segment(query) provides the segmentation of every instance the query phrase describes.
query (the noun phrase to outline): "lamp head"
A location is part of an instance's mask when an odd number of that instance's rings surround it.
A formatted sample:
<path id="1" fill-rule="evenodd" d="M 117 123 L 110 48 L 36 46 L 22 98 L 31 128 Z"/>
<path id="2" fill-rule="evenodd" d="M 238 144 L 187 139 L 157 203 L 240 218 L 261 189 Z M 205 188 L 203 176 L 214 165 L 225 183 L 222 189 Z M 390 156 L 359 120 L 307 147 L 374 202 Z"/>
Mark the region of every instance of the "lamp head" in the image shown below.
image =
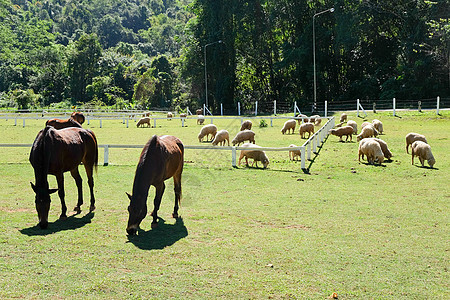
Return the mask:
<path id="1" fill-rule="evenodd" d="M 333 8 L 329 9 L 330 12 L 333 13 L 335 9 Z"/>

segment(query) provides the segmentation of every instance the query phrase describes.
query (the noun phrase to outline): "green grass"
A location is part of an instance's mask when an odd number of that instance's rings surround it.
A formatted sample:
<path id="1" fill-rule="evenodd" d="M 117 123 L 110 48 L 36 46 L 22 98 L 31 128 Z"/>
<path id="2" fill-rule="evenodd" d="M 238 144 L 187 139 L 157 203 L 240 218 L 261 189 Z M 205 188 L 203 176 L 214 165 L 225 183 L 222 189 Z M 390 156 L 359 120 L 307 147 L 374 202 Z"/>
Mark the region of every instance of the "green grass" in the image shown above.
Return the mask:
<path id="1" fill-rule="evenodd" d="M 34 206 L 34 196 L 28 182 L 34 181 L 33 169 L 28 162 L 29 148 L 0 148 L 0 171 L 2 175 L 0 201 L 0 298 L 130 299 L 204 298 L 251 299 L 272 298 L 278 299 L 295 298 L 324 299 L 335 291 L 341 299 L 445 299 L 449 291 L 448 260 L 449 214 L 449 160 L 448 156 L 450 113 L 443 111 L 441 117 L 431 113 L 399 112 L 401 118 L 384 113 L 369 114 L 368 120 L 381 119 L 385 129 L 384 139 L 395 156 L 381 167 L 358 163 L 357 143 L 339 143 L 337 137 L 330 136 L 310 166 L 310 174 L 302 173 L 299 162 L 290 162 L 286 152 L 267 152 L 271 162 L 268 169 L 232 168 L 230 151 L 186 150 L 181 218 L 177 223 L 170 217 L 173 207 L 173 182 L 168 180 L 159 215 L 164 220 L 157 229 L 150 230 L 151 217 L 144 219 L 138 237 L 127 237 L 125 230 L 128 216 L 126 192 L 130 192 L 140 149 L 111 149 L 109 167 L 99 166 L 95 179 L 96 211 L 90 215 L 86 211 L 59 222 L 60 206 L 57 196 L 53 196 L 48 231 L 36 228 L 37 216 Z M 187 145 L 198 145 L 197 135 L 200 127 L 188 120 L 188 127 L 181 128 L 179 120 L 158 121 L 158 128 L 135 128 L 133 121 L 128 129 L 119 121 L 104 121 L 101 129 L 94 120 L 89 127 L 96 133 L 100 144 L 143 144 L 154 134 L 175 134 Z M 412 166 L 410 156 L 405 153 L 404 135 L 412 131 L 426 135 L 436 159 L 435 169 Z M 14 126 L 14 121 L 0 120 L 0 143 L 32 143 L 43 121 L 27 121 L 27 127 Z M 266 146 L 285 146 L 304 143 L 298 135 L 280 135 L 283 120 L 276 120 L 273 127 L 255 127 L 257 145 Z M 68 207 L 72 208 L 76 202 L 76 187 L 70 175 L 66 175 L 66 195 Z M 214 123 L 230 131 L 231 137 L 237 132 L 240 121 L 220 120 Z M 350 117 L 360 125 L 363 120 L 350 113 Z M 49 177 L 51 187 L 56 187 L 55 178 Z M 84 191 L 86 200 L 88 188 L 84 180 Z"/>

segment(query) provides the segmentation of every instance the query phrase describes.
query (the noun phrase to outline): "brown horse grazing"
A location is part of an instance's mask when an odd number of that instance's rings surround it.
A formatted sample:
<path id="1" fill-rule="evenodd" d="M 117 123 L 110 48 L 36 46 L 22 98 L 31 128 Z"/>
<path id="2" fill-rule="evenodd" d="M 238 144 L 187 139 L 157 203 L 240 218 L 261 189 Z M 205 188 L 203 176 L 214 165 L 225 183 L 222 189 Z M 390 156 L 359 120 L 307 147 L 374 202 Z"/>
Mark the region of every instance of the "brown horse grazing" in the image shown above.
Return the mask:
<path id="1" fill-rule="evenodd" d="M 84 123 L 85 119 L 83 113 L 79 112 L 73 112 L 70 118 L 66 120 L 56 119 L 51 119 L 46 122 L 46 126 L 51 126 L 55 128 L 56 129 L 61 129 L 69 127 L 75 127 L 82 128 L 82 124 Z"/>
<path id="2" fill-rule="evenodd" d="M 48 126 L 39 132 L 32 146 L 30 154 L 29 160 L 34 169 L 35 178 L 36 184 L 31 183 L 32 188 L 35 193 L 35 200 L 39 221 L 39 226 L 44 229 L 48 227 L 48 215 L 50 207 L 50 194 L 57 191 L 61 202 L 62 212 L 59 219 L 67 219 L 67 209 L 64 198 L 65 197 L 64 186 L 64 172 L 70 171 L 76 183 L 78 191 L 78 200 L 77 205 L 74 209 L 77 213 L 81 213 L 81 205 L 83 204 L 82 179 L 78 171 L 78 167 L 82 161 L 85 168 L 88 180 L 88 184 L 90 189 L 90 211 L 92 212 L 95 208 L 95 201 L 93 189 L 94 185 L 93 176 L 93 169 L 97 167 L 98 159 L 98 147 L 96 137 L 92 131 L 81 128 L 72 127 L 58 130 L 50 126 Z M 58 189 L 49 189 L 48 178 L 48 174 L 54 175 L 57 179 Z"/>
<path id="3" fill-rule="evenodd" d="M 159 137 L 154 135 L 143 148 L 136 171 L 133 186 L 132 195 L 126 193 L 130 200 L 130 204 L 128 208 L 129 216 L 127 229 L 127 233 L 131 235 L 135 234 L 141 222 L 145 217 L 147 213 L 147 202 L 148 192 L 151 185 L 155 186 L 156 190 L 154 201 L 154 208 L 152 213 L 153 219 L 151 227 L 153 228 L 157 227 L 158 221 L 157 213 L 160 207 L 161 199 L 165 189 L 165 185 L 164 181 L 172 177 L 174 180 L 175 202 L 174 210 L 172 216 L 178 219 L 178 211 L 181 198 L 181 177 L 183 169 L 184 155 L 184 147 L 181 141 L 177 137 L 167 135 Z"/>

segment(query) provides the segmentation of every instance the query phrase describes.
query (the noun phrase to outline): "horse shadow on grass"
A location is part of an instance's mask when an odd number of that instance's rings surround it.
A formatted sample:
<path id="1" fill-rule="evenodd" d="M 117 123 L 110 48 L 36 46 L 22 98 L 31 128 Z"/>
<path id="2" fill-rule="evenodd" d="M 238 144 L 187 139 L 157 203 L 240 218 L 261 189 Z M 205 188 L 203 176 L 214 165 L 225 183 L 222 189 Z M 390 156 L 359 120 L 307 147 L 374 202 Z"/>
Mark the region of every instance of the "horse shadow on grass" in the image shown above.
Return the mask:
<path id="1" fill-rule="evenodd" d="M 27 228 L 22 229 L 19 231 L 23 234 L 30 236 L 42 236 L 51 234 L 62 231 L 70 230 L 74 230 L 82 227 L 90 223 L 94 217 L 94 212 L 89 212 L 89 213 L 80 218 L 77 214 L 69 216 L 66 220 L 59 219 L 53 223 L 49 223 L 47 229 L 42 229 L 37 225 Z"/>
<path id="2" fill-rule="evenodd" d="M 128 235 L 128 242 L 130 242 L 140 249 L 145 250 L 160 250 L 172 245 L 181 239 L 188 236 L 188 231 L 184 224 L 182 217 L 177 218 L 175 224 L 166 224 L 164 219 L 158 217 L 158 227 L 147 231 L 138 228 L 137 235 L 132 236 Z"/>

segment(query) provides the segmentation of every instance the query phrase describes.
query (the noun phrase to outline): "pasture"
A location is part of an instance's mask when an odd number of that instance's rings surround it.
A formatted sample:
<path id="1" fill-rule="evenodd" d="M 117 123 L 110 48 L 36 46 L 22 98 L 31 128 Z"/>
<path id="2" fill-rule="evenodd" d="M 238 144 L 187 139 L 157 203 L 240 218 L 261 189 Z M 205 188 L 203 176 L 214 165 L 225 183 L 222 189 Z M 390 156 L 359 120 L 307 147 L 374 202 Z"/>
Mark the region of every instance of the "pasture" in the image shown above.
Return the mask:
<path id="1" fill-rule="evenodd" d="M 141 149 L 111 149 L 109 166 L 102 166 L 103 152 L 99 149 L 99 167 L 95 179 L 96 211 L 88 213 L 89 200 L 86 174 L 80 165 L 85 201 L 80 215 L 70 212 L 68 220 L 59 221 L 60 205 L 57 195 L 52 196 L 48 229 L 42 230 L 36 226 L 37 218 L 30 182 L 34 182 L 33 170 L 28 161 L 29 148 L 0 148 L 0 298 L 49 299 L 165 299 L 169 298 L 280 299 L 325 299 L 335 292 L 343 299 L 375 299 L 386 298 L 441 299 L 449 297 L 449 186 L 450 160 L 448 156 L 450 113 L 444 110 L 439 117 L 430 112 L 398 112 L 399 118 L 386 113 L 369 114 L 366 120 L 381 119 L 386 133 L 380 137 L 386 141 L 394 155 L 392 161 L 377 167 L 358 162 L 358 142 L 340 143 L 336 136 L 329 136 L 313 161 L 306 162 L 311 171 L 307 174 L 300 169 L 300 162 L 289 162 L 288 152 L 266 152 L 271 162 L 266 170 L 242 166 L 238 168 L 231 167 L 231 151 L 186 150 L 182 183 L 183 195 L 179 220 L 171 219 L 174 199 L 173 180 L 168 180 L 159 212 L 159 228 L 151 229 L 151 217 L 147 215 L 137 236 L 129 237 L 126 233 L 128 199 L 124 192 L 131 192 L 134 174 Z M 159 121 L 157 128 L 136 128 L 132 121 L 128 129 L 120 120 L 103 121 L 102 128 L 94 121 L 84 126 L 94 131 L 100 144 L 129 144 L 144 145 L 153 134 L 171 134 L 178 137 L 187 145 L 199 145 L 197 135 L 201 127 L 189 119 L 183 129 L 179 120 Z M 435 169 L 419 167 L 418 159 L 411 166 L 411 156 L 406 154 L 404 136 L 411 131 L 426 135 L 436 160 Z M 0 143 L 31 143 L 44 124 L 43 120 L 27 121 L 27 127 L 15 126 L 13 120 L 0 120 Z M 255 121 L 256 144 L 268 147 L 283 147 L 303 144 L 296 128 L 296 135 L 283 135 L 279 132 L 285 120 L 276 120 L 273 127 L 259 128 Z M 70 211 L 76 203 L 76 185 L 68 173 L 65 177 L 67 205 Z M 231 140 L 240 128 L 239 120 L 220 120 L 213 122 L 221 129 L 228 129 Z M 349 117 L 358 123 L 358 130 L 364 120 L 349 112 Z M 55 177 L 49 176 L 50 189 L 56 187 Z M 147 203 L 151 209 L 154 192 L 153 186 Z"/>

